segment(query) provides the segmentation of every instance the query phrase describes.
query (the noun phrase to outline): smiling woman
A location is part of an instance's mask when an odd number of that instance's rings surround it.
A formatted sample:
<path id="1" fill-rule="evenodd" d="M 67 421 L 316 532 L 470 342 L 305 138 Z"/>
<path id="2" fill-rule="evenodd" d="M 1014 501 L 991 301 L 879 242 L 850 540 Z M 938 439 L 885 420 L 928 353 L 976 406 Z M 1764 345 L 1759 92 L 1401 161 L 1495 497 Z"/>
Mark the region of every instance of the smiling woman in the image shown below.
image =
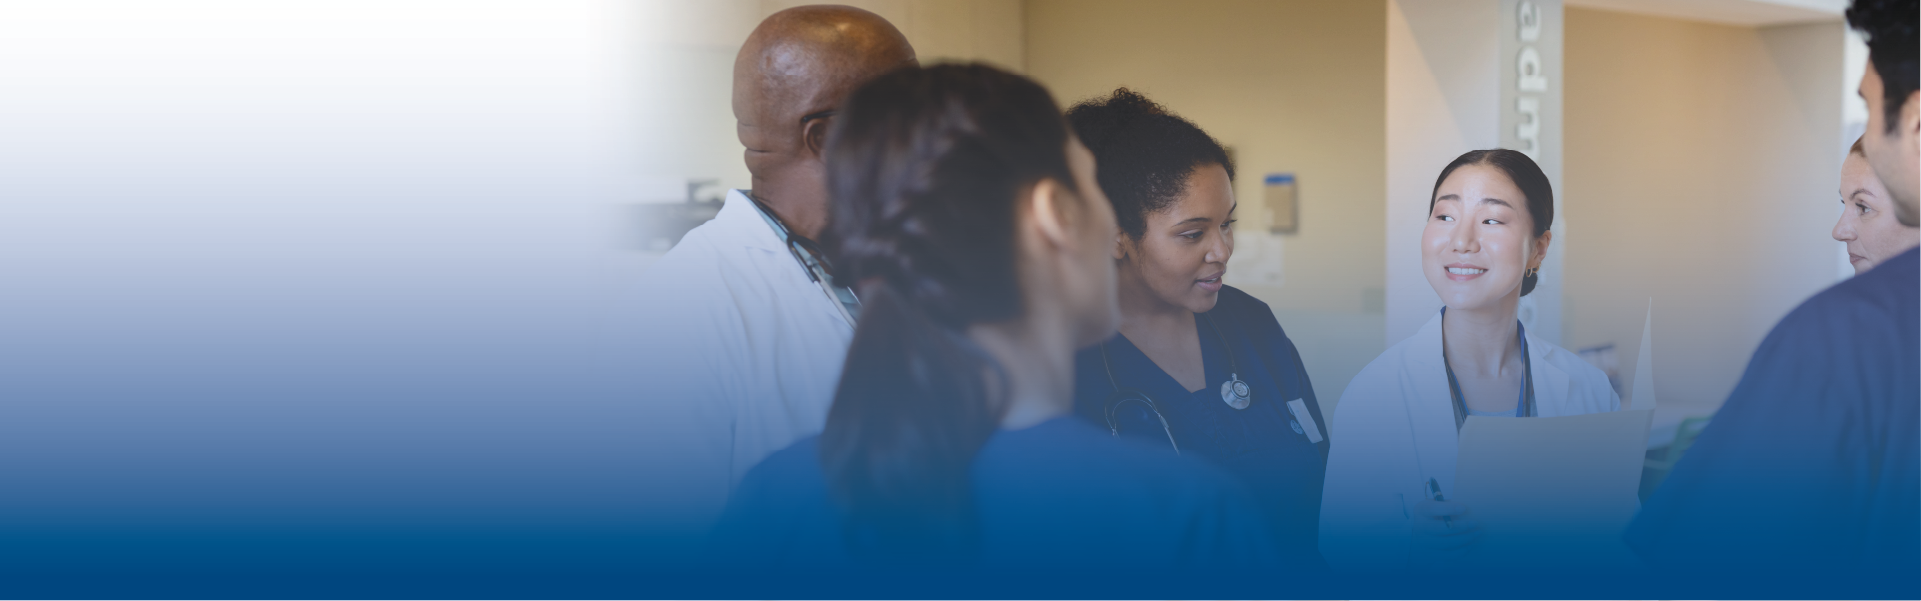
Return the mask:
<path id="1" fill-rule="evenodd" d="M 1552 239 L 1553 197 L 1548 178 L 1530 158 L 1516 150 L 1497 149 L 1466 152 L 1443 169 L 1434 188 L 1421 246 L 1423 274 L 1446 305 L 1415 335 L 1389 349 L 1360 372 L 1344 392 L 1335 417 L 1342 443 L 1328 459 L 1320 549 L 1337 568 L 1371 570 L 1437 567 L 1462 558 L 1477 541 L 1479 528 L 1466 505 L 1442 500 L 1453 495 L 1457 432 L 1468 416 L 1537 417 L 1575 415 L 1618 410 L 1619 401 L 1604 374 L 1569 351 L 1527 334 L 1516 316 L 1520 297 L 1531 292 Z"/>

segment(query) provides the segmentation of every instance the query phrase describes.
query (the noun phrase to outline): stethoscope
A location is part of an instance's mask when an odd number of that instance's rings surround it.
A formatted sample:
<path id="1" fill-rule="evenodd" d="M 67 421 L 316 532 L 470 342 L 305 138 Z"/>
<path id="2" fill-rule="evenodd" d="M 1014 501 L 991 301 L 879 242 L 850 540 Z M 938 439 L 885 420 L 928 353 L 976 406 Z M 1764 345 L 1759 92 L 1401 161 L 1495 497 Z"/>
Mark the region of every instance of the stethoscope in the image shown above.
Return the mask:
<path id="1" fill-rule="evenodd" d="M 856 319 L 833 286 L 829 277 L 823 277 L 827 272 L 827 265 L 813 242 L 792 234 L 790 229 L 764 201 L 748 191 L 741 191 L 756 207 L 766 222 L 770 225 L 810 280 L 819 286 L 851 329 L 857 327 Z M 832 115 L 832 110 L 803 117 L 803 122 Z M 845 291 L 859 305 L 858 295 L 850 288 Z"/>
<path id="2" fill-rule="evenodd" d="M 1132 403 L 1141 405 L 1153 414 L 1161 423 L 1170 443 L 1178 455 L 1179 447 L 1168 422 L 1150 395 L 1136 388 L 1121 386 L 1113 374 L 1105 342 L 1099 346 L 1105 372 L 1114 390 L 1104 402 L 1104 417 L 1112 435 L 1118 436 L 1117 412 L 1122 406 Z M 1230 363 L 1230 378 L 1222 384 L 1220 391 L 1223 402 L 1237 410 L 1244 410 L 1251 405 L 1251 386 L 1238 377 L 1238 360 L 1231 343 L 1216 326 L 1208 313 L 1200 313 L 1201 317 L 1221 342 Z"/>

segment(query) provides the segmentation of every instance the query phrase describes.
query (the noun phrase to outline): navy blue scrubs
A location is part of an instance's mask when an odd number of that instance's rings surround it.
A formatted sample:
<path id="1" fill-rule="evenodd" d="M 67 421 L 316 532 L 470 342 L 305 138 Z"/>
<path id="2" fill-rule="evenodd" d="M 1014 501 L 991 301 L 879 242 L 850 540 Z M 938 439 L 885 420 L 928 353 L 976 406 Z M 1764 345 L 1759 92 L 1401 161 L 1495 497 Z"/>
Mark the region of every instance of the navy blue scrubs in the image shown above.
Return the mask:
<path id="1" fill-rule="evenodd" d="M 1920 589 L 1921 543 L 1921 349 L 1921 263 L 1913 249 L 1863 274 L 1829 288 L 1806 301 L 1778 323 L 1755 352 L 1735 390 L 1626 531 L 1626 542 L 1652 565 L 1680 574 L 1716 569 L 1785 572 L 1851 582 L 1850 577 L 1902 578 L 1901 599 Z"/>
<path id="2" fill-rule="evenodd" d="M 1190 568 L 1242 570 L 1274 567 L 1278 561 L 1271 540 L 1260 533 L 1262 521 L 1247 493 L 1234 478 L 1195 458 L 1177 456 L 1132 440 L 1118 440 L 1076 418 L 1064 416 L 1025 429 L 996 432 L 974 458 L 970 477 L 979 550 L 943 559 L 961 565 L 1039 570 L 1084 569 Z M 713 537 L 716 565 L 762 568 L 855 568 L 887 565 L 886 560 L 860 556 L 850 548 L 848 524 L 831 495 L 821 464 L 818 437 L 810 437 L 774 454 L 752 468 L 735 491 Z"/>
<path id="3" fill-rule="evenodd" d="M 1207 381 L 1200 391 L 1189 392 L 1120 334 L 1103 344 L 1109 365 L 1104 367 L 1100 346 L 1083 350 L 1076 359 L 1076 412 L 1106 430 L 1105 405 L 1116 389 L 1107 376 L 1110 366 L 1115 382 L 1147 393 L 1159 407 L 1183 455 L 1205 458 L 1242 481 L 1254 496 L 1284 557 L 1316 567 L 1322 565 L 1317 548 L 1318 519 L 1328 444 L 1327 425 L 1297 352 L 1266 304 L 1231 286 L 1223 286 L 1216 307 L 1208 313 L 1221 335 L 1217 335 L 1200 314 L 1195 316 Z M 1127 404 L 1116 415 L 1121 435 L 1172 450 L 1159 419 L 1137 404 Z M 1232 367 L 1221 337 L 1230 345 L 1240 368 L 1239 377 L 1253 388 L 1251 405 L 1237 411 L 1221 399 L 1221 385 L 1229 380 Z M 1292 417 L 1287 402 L 1300 398 L 1311 416 L 1312 425 Z M 1314 428 L 1319 442 L 1311 442 L 1307 428 Z"/>

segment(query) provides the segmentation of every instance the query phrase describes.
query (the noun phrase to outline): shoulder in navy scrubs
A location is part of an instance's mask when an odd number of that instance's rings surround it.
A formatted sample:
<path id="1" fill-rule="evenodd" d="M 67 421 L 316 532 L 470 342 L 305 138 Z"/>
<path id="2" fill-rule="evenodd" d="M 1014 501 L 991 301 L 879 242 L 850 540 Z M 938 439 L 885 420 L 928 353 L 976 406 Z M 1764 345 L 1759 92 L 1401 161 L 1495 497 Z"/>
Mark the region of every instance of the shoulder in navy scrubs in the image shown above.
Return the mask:
<path id="1" fill-rule="evenodd" d="M 979 541 L 977 554 L 953 558 L 957 565 L 1011 568 L 1269 568 L 1277 565 L 1271 541 L 1259 533 L 1263 522 L 1238 482 L 1207 463 L 1133 440 L 1120 440 L 1074 417 L 1061 417 L 1025 429 L 997 431 L 974 459 L 971 480 Z M 823 476 L 817 436 L 772 455 L 747 473 L 715 533 L 716 550 L 729 564 L 793 568 L 860 567 L 868 563 L 849 553 L 846 525 Z"/>
<path id="2" fill-rule="evenodd" d="M 1100 350 L 1105 346 L 1115 382 L 1151 395 L 1167 421 L 1166 431 L 1153 414 L 1137 404 L 1126 404 L 1115 417 L 1121 436 L 1169 448 L 1168 431 L 1183 453 L 1207 459 L 1241 480 L 1254 496 L 1284 554 L 1317 562 L 1317 528 L 1328 440 L 1325 421 L 1295 348 L 1266 304 L 1231 286 L 1223 286 L 1215 309 L 1196 316 L 1208 386 L 1190 393 L 1120 334 L 1100 347 L 1083 350 L 1076 357 L 1076 412 L 1104 429 L 1108 427 L 1104 405 L 1115 390 L 1108 378 Z M 1230 379 L 1230 361 L 1220 336 L 1202 320 L 1211 317 L 1241 367 L 1238 376 L 1252 387 L 1251 403 L 1246 409 L 1236 410 L 1221 399 L 1219 384 Z M 1313 424 L 1295 419 L 1287 404 L 1301 399 Z"/>
<path id="3" fill-rule="evenodd" d="M 1793 310 L 1764 338 L 1733 393 L 1641 511 L 1625 535 L 1630 546 L 1656 567 L 1681 570 L 1789 567 L 1811 573 L 1880 572 L 1892 567 L 1912 575 L 1921 560 L 1921 414 L 1921 264 L 1914 249 L 1820 293 Z"/>
<path id="4" fill-rule="evenodd" d="M 1705 570 L 1781 579 L 1784 575 L 1815 581 L 1810 593 L 1827 596 L 1914 598 L 1921 593 L 1921 253 L 1913 247 L 1819 293 L 1789 312 L 1762 341 L 1732 393 L 1627 529 L 1625 541 L 1649 563 L 1673 576 Z M 1865 132 L 1844 164 L 1843 197 L 1892 208 L 1875 219 L 1912 229 L 1921 187 L 1921 123 L 1917 123 L 1916 1 L 1856 2 L 1846 11 L 1847 22 L 1867 40 L 1869 57 L 1857 90 L 1869 109 Z M 1872 178 L 1847 175 L 1857 158 L 1868 165 Z M 1847 250 L 1869 250 L 1858 235 Z M 1897 234 L 1913 245 L 1913 229 Z M 1769 595 L 1795 595 L 1776 588 Z"/>

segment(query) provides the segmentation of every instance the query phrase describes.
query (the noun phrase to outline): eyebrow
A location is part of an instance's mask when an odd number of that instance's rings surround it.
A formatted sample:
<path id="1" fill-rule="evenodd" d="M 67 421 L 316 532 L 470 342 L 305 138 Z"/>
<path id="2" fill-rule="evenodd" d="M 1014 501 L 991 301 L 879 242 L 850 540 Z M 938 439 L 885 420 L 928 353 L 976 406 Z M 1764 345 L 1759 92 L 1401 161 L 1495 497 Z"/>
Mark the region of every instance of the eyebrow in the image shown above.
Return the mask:
<path id="1" fill-rule="evenodd" d="M 1876 196 L 1869 190 L 1865 188 L 1859 188 L 1849 194 L 1848 199 L 1853 199 L 1857 196 L 1861 196 L 1865 195 L 1869 198 L 1876 198 Z"/>
<path id="2" fill-rule="evenodd" d="M 1483 198 L 1480 202 L 1484 204 L 1495 204 L 1513 209 L 1513 205 L 1504 200 L 1496 198 Z M 1457 201 L 1461 200 L 1459 195 L 1455 194 L 1447 194 L 1436 198 L 1436 202 L 1443 200 L 1452 200 Z"/>

